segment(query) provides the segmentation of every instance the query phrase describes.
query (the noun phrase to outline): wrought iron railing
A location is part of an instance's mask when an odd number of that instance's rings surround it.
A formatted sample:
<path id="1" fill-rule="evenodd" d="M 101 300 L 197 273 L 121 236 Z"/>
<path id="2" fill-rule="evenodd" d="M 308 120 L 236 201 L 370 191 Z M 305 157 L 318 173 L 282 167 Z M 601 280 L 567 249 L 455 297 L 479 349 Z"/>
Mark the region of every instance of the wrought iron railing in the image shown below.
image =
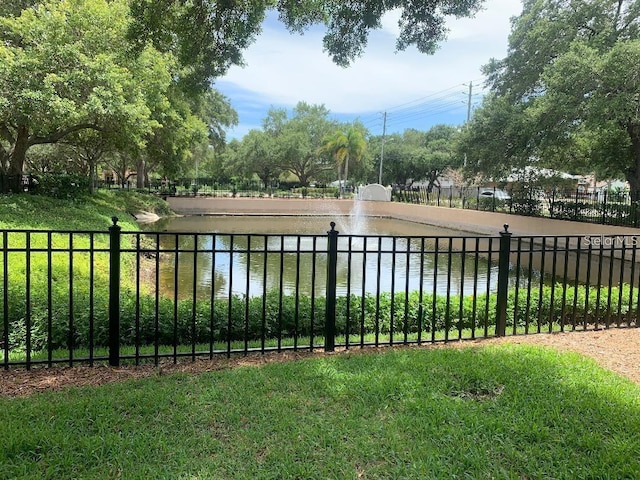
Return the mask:
<path id="1" fill-rule="evenodd" d="M 628 191 L 608 191 L 586 192 L 579 190 L 553 190 L 546 192 L 521 192 L 493 187 L 435 187 L 429 188 L 422 186 L 394 186 L 392 200 L 400 202 L 457 208 L 461 208 L 567 220 L 590 223 L 635 227 L 640 226 L 640 194 L 635 195 Z"/>
<path id="2" fill-rule="evenodd" d="M 301 235 L 140 232 L 122 232 L 115 219 L 108 232 L 0 230 L 0 363 L 3 367 L 64 364 L 136 363 L 254 352 L 347 348 L 403 344 L 417 344 L 483 337 L 558 331 L 638 326 L 640 273 L 637 236 L 546 236 L 512 237 L 506 226 L 499 236 L 398 236 L 354 235 L 336 231 L 333 222 L 327 234 Z"/>

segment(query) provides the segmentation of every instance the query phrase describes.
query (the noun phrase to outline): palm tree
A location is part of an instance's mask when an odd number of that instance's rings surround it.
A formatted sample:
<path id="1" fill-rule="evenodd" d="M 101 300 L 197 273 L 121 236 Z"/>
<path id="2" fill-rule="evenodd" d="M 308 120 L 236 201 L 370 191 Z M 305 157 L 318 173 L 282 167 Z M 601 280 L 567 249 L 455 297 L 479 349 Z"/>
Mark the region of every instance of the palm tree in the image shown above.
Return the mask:
<path id="1" fill-rule="evenodd" d="M 326 137 L 322 148 L 326 151 L 331 152 L 336 162 L 338 174 L 338 179 L 341 192 L 343 188 L 341 174 L 344 166 L 344 186 L 348 179 L 349 161 L 352 160 L 358 162 L 362 157 L 366 148 L 366 141 L 363 133 L 361 129 L 350 126 L 346 131 L 338 130 Z"/>

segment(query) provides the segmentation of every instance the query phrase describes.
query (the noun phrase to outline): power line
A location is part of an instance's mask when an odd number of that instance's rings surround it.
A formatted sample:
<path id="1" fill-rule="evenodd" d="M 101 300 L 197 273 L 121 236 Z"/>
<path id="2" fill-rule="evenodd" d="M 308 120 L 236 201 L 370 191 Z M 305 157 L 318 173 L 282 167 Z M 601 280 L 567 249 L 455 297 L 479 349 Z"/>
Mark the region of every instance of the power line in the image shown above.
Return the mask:
<path id="1" fill-rule="evenodd" d="M 404 103 L 385 109 L 384 113 L 379 113 L 359 120 L 366 127 L 382 127 L 402 125 L 422 118 L 426 118 L 445 113 L 451 113 L 461 111 L 466 105 L 467 122 L 470 118 L 474 99 L 483 97 L 485 88 L 479 86 L 485 78 L 472 79 L 469 83 L 460 83 Z M 469 89 L 466 93 L 459 88 L 466 85 Z"/>

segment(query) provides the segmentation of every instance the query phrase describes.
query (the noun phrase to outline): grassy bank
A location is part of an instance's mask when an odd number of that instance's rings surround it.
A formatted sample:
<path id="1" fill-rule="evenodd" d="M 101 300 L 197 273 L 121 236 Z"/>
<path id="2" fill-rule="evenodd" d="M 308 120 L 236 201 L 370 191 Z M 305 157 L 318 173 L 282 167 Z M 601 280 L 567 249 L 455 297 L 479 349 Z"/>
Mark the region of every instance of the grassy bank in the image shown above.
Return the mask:
<path id="1" fill-rule="evenodd" d="M 116 216 L 120 219 L 119 224 L 126 230 L 140 230 L 132 215 L 148 210 L 164 216 L 171 213 L 167 203 L 156 197 L 140 193 L 123 191 L 99 191 L 95 195 L 83 197 L 71 200 L 65 200 L 35 195 L 0 195 L 0 229 L 38 229 L 61 230 L 91 230 L 100 231 L 105 230 L 112 224 L 111 217 Z"/>
<path id="2" fill-rule="evenodd" d="M 178 374 L 98 387 L 84 387 L 40 394 L 22 399 L 0 399 L 0 422 L 4 448 L 0 450 L 0 463 L 4 478 L 195 478 L 201 479 L 355 478 L 637 478 L 640 471 L 640 387 L 596 366 L 594 362 L 574 354 L 561 354 L 545 348 L 520 345 L 449 350 L 409 349 L 341 355 L 195 375 Z"/>

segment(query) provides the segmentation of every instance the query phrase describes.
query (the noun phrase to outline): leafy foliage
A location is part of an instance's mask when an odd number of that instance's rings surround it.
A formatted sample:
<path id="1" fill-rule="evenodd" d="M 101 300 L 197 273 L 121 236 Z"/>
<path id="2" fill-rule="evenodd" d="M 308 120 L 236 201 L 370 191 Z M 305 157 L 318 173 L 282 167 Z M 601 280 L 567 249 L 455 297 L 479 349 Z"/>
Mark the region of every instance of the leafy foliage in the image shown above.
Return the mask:
<path id="1" fill-rule="evenodd" d="M 143 143 L 143 138 L 156 124 L 150 117 L 150 110 L 145 98 L 146 92 L 159 90 L 163 81 L 168 81 L 168 71 L 159 76 L 159 70 L 152 67 L 165 59 L 149 47 L 133 60 L 128 54 L 128 45 L 125 38 L 128 16 L 128 6 L 126 1 L 107 2 L 103 0 L 72 0 L 67 2 L 50 1 L 22 11 L 20 16 L 0 18 L 3 42 L 0 46 L 0 140 L 1 171 L 7 170 L 14 174 L 22 172 L 28 148 L 36 144 L 54 143 L 75 132 L 86 129 L 103 131 L 116 130 L 132 144 Z"/>
<path id="2" fill-rule="evenodd" d="M 174 345 L 207 344 L 211 342 L 268 340 L 279 338 L 322 336 L 325 322 L 325 299 L 306 296 L 282 295 L 276 291 L 268 292 L 265 298 L 234 295 L 230 299 L 199 300 L 194 303 L 192 299 L 178 300 L 162 297 L 157 304 L 154 295 L 142 293 L 136 305 L 137 294 L 129 287 L 124 287 L 121 299 L 121 344 L 126 345 Z M 336 304 L 336 334 L 341 335 L 393 334 L 399 336 L 422 332 L 474 330 L 486 331 L 496 326 L 496 296 L 483 294 L 465 296 L 421 294 L 415 290 L 406 298 L 404 293 L 359 296 L 339 297 Z M 628 287 L 562 286 L 558 284 L 531 288 L 526 295 L 513 289 L 509 291 L 507 327 L 524 327 L 528 330 L 539 330 L 553 323 L 568 326 L 598 323 L 627 323 L 637 315 L 638 290 Z M 73 296 L 68 291 L 69 273 L 59 266 L 54 270 L 55 286 L 52 292 L 54 309 L 51 313 L 52 348 L 88 348 L 91 337 L 97 346 L 108 346 L 108 292 L 105 276 L 99 276 L 94 287 L 94 298 L 90 297 L 86 254 L 73 256 L 75 264 L 86 265 L 74 273 Z M 34 351 L 46 349 L 48 328 L 47 291 L 45 278 L 34 275 L 31 294 L 30 341 Z M 11 349 L 23 349 L 26 341 L 26 312 L 24 308 L 25 287 L 13 275 L 9 290 L 9 310 Z"/>
<path id="3" fill-rule="evenodd" d="M 89 193 L 90 187 L 90 178 L 81 175 L 63 174 L 45 174 L 38 177 L 38 184 L 36 188 L 36 193 L 42 195 L 54 198 L 60 198 L 73 199 L 81 197 Z"/>
<path id="4" fill-rule="evenodd" d="M 434 53 L 439 43 L 446 38 L 446 16 L 463 17 L 473 16 L 480 8 L 483 0 L 435 0 L 417 3 L 409 0 L 341 2 L 326 0 L 302 2 L 295 0 L 265 0 L 246 2 L 221 2 L 212 0 L 197 2 L 135 0 L 131 3 L 134 20 L 129 35 L 141 47 L 149 42 L 162 51 L 173 50 L 179 52 L 179 59 L 184 68 L 181 80 L 191 88 L 202 88 L 212 79 L 223 75 L 233 65 L 242 65 L 242 52 L 258 35 L 267 10 L 276 8 L 281 19 L 292 32 L 302 33 L 313 25 L 325 25 L 327 32 L 323 41 L 324 48 L 338 65 L 346 66 L 362 53 L 367 43 L 369 31 L 381 28 L 381 18 L 388 11 L 399 10 L 401 15 L 398 24 L 400 31 L 396 46 L 399 51 L 415 45 L 423 53 Z"/>
<path id="5" fill-rule="evenodd" d="M 640 5 L 637 0 L 590 0 L 582 2 L 561 2 L 554 0 L 529 0 L 524 2 L 523 13 L 514 19 L 507 57 L 501 60 L 493 60 L 485 68 L 494 92 L 475 113 L 468 132 L 464 133 L 463 147 L 471 161 L 470 167 L 491 176 L 504 178 L 515 167 L 530 165 L 586 174 L 596 173 L 600 178 L 626 178 L 634 192 L 640 190 L 640 118 L 638 114 L 638 95 L 640 84 L 637 73 L 637 65 L 640 58 L 640 32 L 637 21 Z"/>

